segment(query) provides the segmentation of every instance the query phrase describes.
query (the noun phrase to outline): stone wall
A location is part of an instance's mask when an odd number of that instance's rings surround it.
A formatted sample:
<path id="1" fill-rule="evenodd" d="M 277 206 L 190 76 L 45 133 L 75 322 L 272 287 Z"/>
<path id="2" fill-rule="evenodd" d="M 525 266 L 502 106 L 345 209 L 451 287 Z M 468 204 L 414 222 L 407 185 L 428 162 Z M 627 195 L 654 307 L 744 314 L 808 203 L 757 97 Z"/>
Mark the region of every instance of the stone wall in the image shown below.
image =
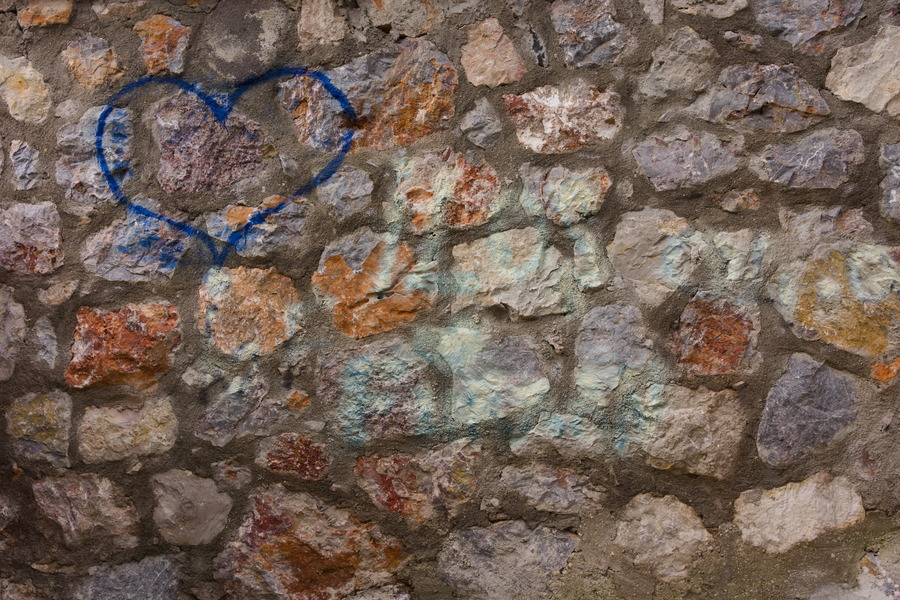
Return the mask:
<path id="1" fill-rule="evenodd" d="M 900 598 L 900 446 L 896 438 L 900 333 L 900 5 L 896 0 L 105 0 L 0 0 L 0 413 L 0 596 L 3 600 L 434 599 L 725 599 L 884 600 Z"/>

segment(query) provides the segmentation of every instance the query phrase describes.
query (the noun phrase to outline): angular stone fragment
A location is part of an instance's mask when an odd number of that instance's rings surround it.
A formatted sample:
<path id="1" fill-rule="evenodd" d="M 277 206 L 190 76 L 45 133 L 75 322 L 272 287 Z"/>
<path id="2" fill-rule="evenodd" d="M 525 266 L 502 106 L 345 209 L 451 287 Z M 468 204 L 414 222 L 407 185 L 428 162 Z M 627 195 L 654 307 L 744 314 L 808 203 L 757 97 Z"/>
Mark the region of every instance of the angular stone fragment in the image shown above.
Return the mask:
<path id="1" fill-rule="evenodd" d="M 37 295 L 40 302 L 46 305 L 53 306 L 58 306 L 70 298 L 74 293 L 78 286 L 78 281 L 68 281 L 56 283 L 50 286 L 45 290 L 40 290 Z"/>
<path id="2" fill-rule="evenodd" d="M 297 31 L 300 50 L 307 50 L 318 45 L 325 45 L 329 46 L 338 45 L 345 37 L 347 26 L 343 14 L 343 9 L 336 0 L 310 0 L 301 4 Z"/>
<path id="3" fill-rule="evenodd" d="M 510 466 L 504 467 L 500 475 L 500 482 L 506 488 L 524 497 L 526 504 L 539 510 L 563 514 L 577 514 L 599 508 L 604 495 L 591 486 L 588 478 L 570 470 L 547 466 L 535 463 L 525 469 Z"/>
<path id="4" fill-rule="evenodd" d="M 295 18 L 284 4 L 275 0 L 254 0 L 249 4 L 244 0 L 219 0 L 203 21 L 199 48 L 195 49 L 197 57 L 202 59 L 208 67 L 204 72 L 212 71 L 222 78 L 232 81 L 242 81 L 261 74 L 274 67 L 279 51 L 285 47 L 283 36 Z M 198 0 L 190 0 L 189 3 L 200 4 Z"/>
<path id="5" fill-rule="evenodd" d="M 838 188 L 849 179 L 849 172 L 852 167 L 863 162 L 865 156 L 862 137 L 854 130 L 840 130 L 829 128 L 811 133 L 793 144 L 769 145 L 760 154 L 752 157 L 750 167 L 762 180 L 780 183 L 791 187 L 814 188 Z"/>
<path id="6" fill-rule="evenodd" d="M 311 281 L 314 291 L 330 305 L 334 325 L 343 333 L 357 339 L 392 330 L 405 323 L 415 320 L 420 312 L 430 308 L 436 297 L 436 284 L 433 263 L 418 263 L 414 251 L 407 243 L 398 241 L 397 236 L 389 233 L 375 234 L 367 227 L 331 242 L 325 249 Z"/>
<path id="7" fill-rule="evenodd" d="M 139 523 L 137 510 L 122 488 L 108 479 L 92 473 L 77 474 L 68 473 L 60 477 L 45 477 L 34 482 L 32 486 L 33 495 L 38 508 L 44 517 L 56 523 L 66 545 L 71 548 L 98 546 L 120 549 L 132 548 L 138 545 L 137 534 Z"/>
<path id="8" fill-rule="evenodd" d="M 371 201 L 371 195 L 374 189 L 374 184 L 368 173 L 362 169 L 348 168 L 343 168 L 327 181 L 319 186 L 316 191 L 319 201 L 329 205 L 343 219 L 361 211 L 367 207 Z"/>
<path id="9" fill-rule="evenodd" d="M 6 412 L 6 432 L 11 438 L 11 446 L 17 459 L 28 462 L 41 461 L 62 468 L 70 466 L 68 452 L 70 435 L 72 404 L 70 397 L 60 390 L 42 394 L 32 393 L 13 400 Z"/>
<path id="10" fill-rule="evenodd" d="M 376 524 L 358 522 L 348 511 L 335 508 L 306 493 L 289 493 L 280 485 L 258 490 L 250 499 L 251 509 L 236 534 L 216 560 L 216 578 L 224 580 L 227 593 L 234 598 L 271 596 L 302 600 L 335 599 L 345 597 L 356 591 L 390 583 L 394 580 L 393 572 L 401 566 L 404 560 L 399 540 L 383 534 Z"/>
<path id="11" fill-rule="evenodd" d="M 687 579 L 700 556 L 710 545 L 713 539 L 693 509 L 670 495 L 658 498 L 648 494 L 635 496 L 624 508 L 616 532 L 615 543 L 622 548 L 635 564 L 649 569 L 658 578 L 667 582 L 675 582 Z"/>
<path id="12" fill-rule="evenodd" d="M 560 282 L 564 266 L 562 255 L 555 247 L 548 246 L 544 238 L 537 229 L 531 227 L 505 231 L 452 247 L 454 263 L 451 272 L 456 284 L 456 295 L 452 304 L 452 310 L 457 311 L 471 305 L 485 307 L 504 306 L 513 318 L 524 317 L 533 317 L 565 313 L 567 309 L 566 302 Z"/>
<path id="13" fill-rule="evenodd" d="M 672 93 L 682 93 L 699 92 L 706 88 L 711 81 L 715 60 L 719 57 L 713 46 L 689 27 L 682 27 L 668 34 L 665 39 L 652 53 L 653 60 L 647 73 L 640 78 L 638 88 L 641 94 L 650 98 L 661 99 Z"/>
<path id="14" fill-rule="evenodd" d="M 599 456 L 602 452 L 602 431 L 587 418 L 579 415 L 563 414 L 544 412 L 541 416 L 536 426 L 525 434 L 512 440 L 509 447 L 513 453 L 520 456 L 533 454 L 547 447 L 551 447 L 562 456 L 579 459 L 586 456 Z"/>
<path id="15" fill-rule="evenodd" d="M 178 575 L 178 563 L 172 558 L 165 556 L 153 556 L 134 563 L 127 563 L 115 566 L 99 566 L 76 585 L 71 600 L 176 600 L 180 597 Z"/>
<path id="16" fill-rule="evenodd" d="M 755 281 L 760 271 L 765 253 L 769 246 L 768 236 L 764 234 L 758 235 L 750 229 L 745 229 L 732 232 L 724 231 L 717 233 L 713 238 L 713 245 L 726 264 L 726 281 Z"/>
<path id="17" fill-rule="evenodd" d="M 81 216 L 89 216 L 97 204 L 114 201 L 114 197 L 96 159 L 96 136 L 99 117 L 104 107 L 93 107 L 84 113 L 78 123 L 65 125 L 58 130 L 57 141 L 61 155 L 56 165 L 56 182 L 66 188 L 67 203 L 61 207 L 68 212 Z M 107 166 L 110 172 L 121 184 L 128 179 L 132 155 L 133 130 L 130 111 L 116 107 L 109 114 L 106 121 L 104 147 Z"/>
<path id="18" fill-rule="evenodd" d="M 47 368 L 54 369 L 58 355 L 57 339 L 54 327 L 46 315 L 37 320 L 31 332 L 31 342 L 37 351 L 37 360 L 44 363 Z"/>
<path id="19" fill-rule="evenodd" d="M 436 398 L 434 389 L 428 380 L 428 366 L 408 345 L 396 342 L 377 342 L 354 350 L 333 350 L 320 354 L 318 364 L 319 396 L 325 404 L 335 408 L 344 438 L 351 443 L 360 444 L 376 439 L 426 434 L 435 429 Z"/>
<path id="20" fill-rule="evenodd" d="M 561 153 L 574 151 L 584 146 L 597 144 L 613 138 L 621 128 L 626 113 L 617 93 L 596 89 L 579 79 L 557 87 L 549 86 L 541 87 L 520 95 L 504 95 L 503 99 L 510 116 L 516 127 L 516 136 L 523 146 L 535 152 L 544 153 Z"/>
<path id="21" fill-rule="evenodd" d="M 800 250 L 808 254 L 816 244 L 837 239 L 853 239 L 862 240 L 871 236 L 873 229 L 872 225 L 865 219 L 861 208 L 848 210 L 841 206 L 836 206 L 827 208 L 815 207 L 798 212 L 783 208 L 779 209 L 778 217 L 782 227 L 782 234 L 787 236 L 793 241 L 797 242 Z"/>
<path id="22" fill-rule="evenodd" d="M 634 377 L 642 372 L 653 356 L 652 341 L 643 325 L 640 311 L 635 307 L 622 304 L 595 307 L 586 314 L 579 329 L 576 345 L 577 364 L 575 370 L 575 384 L 580 398 L 593 406 L 607 406 L 611 399 L 610 393 L 618 387 L 622 381 Z"/>
<path id="23" fill-rule="evenodd" d="M 238 267 L 234 268 L 214 268 L 207 272 L 198 294 L 197 328 L 209 337 L 218 350 L 241 360 L 269 354 L 300 330 L 300 299 L 291 279 L 276 272 L 274 268 L 264 269 Z"/>
<path id="24" fill-rule="evenodd" d="M 614 20 L 616 12 L 614 3 L 610 0 L 554 0 L 550 8 L 551 20 L 564 53 L 566 65 L 570 67 L 580 67 L 610 63 L 616 61 L 624 50 L 631 42 L 631 36 L 628 30 L 620 23 Z"/>
<path id="25" fill-rule="evenodd" d="M 861 44 L 839 49 L 832 60 L 831 70 L 826 79 L 826 87 L 842 99 L 861 103 L 875 112 L 887 111 L 890 116 L 900 117 L 900 26 L 887 25 L 872 38 Z"/>
<path id="26" fill-rule="evenodd" d="M 795 353 L 790 358 L 787 370 L 775 383 L 769 391 L 757 434 L 757 449 L 762 460 L 769 465 L 781 468 L 796 462 L 816 450 L 824 447 L 852 423 L 856 415 L 856 394 L 851 377 L 835 370 L 805 354 Z"/>
<path id="27" fill-rule="evenodd" d="M 900 144 L 885 144 L 881 145 L 880 162 L 886 176 L 881 182 L 883 194 L 880 206 L 882 215 L 892 219 L 900 219 Z"/>
<path id="28" fill-rule="evenodd" d="M 599 212 L 606 195 L 612 184 L 611 180 L 605 169 L 601 167 L 573 170 L 560 166 L 545 168 L 526 163 L 520 167 L 519 174 L 524 186 L 520 196 L 520 202 L 527 212 L 534 216 L 544 215 L 558 225 L 569 226 L 585 219 Z"/>
<path id="29" fill-rule="evenodd" d="M 664 20 L 666 0 L 639 0 L 642 9 L 648 20 L 655 25 L 661 25 Z"/>
<path id="30" fill-rule="evenodd" d="M 79 308 L 76 314 L 77 320 L 72 348 L 72 357 L 65 374 L 66 383 L 78 389 L 96 385 L 128 384 L 137 389 L 145 389 L 155 386 L 159 374 L 167 372 L 171 365 L 172 354 L 181 342 L 180 321 L 176 306 L 164 304 L 130 304 L 118 312 L 86 307 Z"/>
<path id="31" fill-rule="evenodd" d="M 73 9 L 73 0 L 27 0 L 26 4 L 17 10 L 16 14 L 20 27 L 41 27 L 51 25 L 68 23 Z"/>
<path id="32" fill-rule="evenodd" d="M 238 182 L 260 174 L 264 167 L 265 137 L 259 125 L 249 118 L 232 113 L 221 123 L 207 105 L 193 94 L 181 93 L 163 103 L 155 113 L 153 131 L 160 149 L 160 165 L 157 178 L 164 190 L 170 193 L 184 193 L 222 191 Z"/>
<path id="33" fill-rule="evenodd" d="M 670 0 L 670 5 L 679 11 L 686 14 L 723 19 L 730 17 L 748 6 L 748 0 Z"/>
<path id="34" fill-rule="evenodd" d="M 37 165 L 39 158 L 39 152 L 31 147 L 28 143 L 22 140 L 12 140 L 10 148 L 10 162 L 13 169 L 13 182 L 16 190 L 26 190 L 33 189 L 38 183 L 40 175 L 37 169 Z"/>
<path id="35" fill-rule="evenodd" d="M 857 18 L 863 5 L 863 0 L 760 0 L 754 4 L 756 20 L 771 33 L 795 46 L 809 41 L 819 35 L 849 24 Z"/>
<path id="36" fill-rule="evenodd" d="M 726 67 L 721 73 L 717 84 L 700 103 L 700 116 L 712 122 L 721 123 L 738 131 L 746 133 L 761 131 L 773 133 L 791 133 L 805 129 L 823 120 L 830 114 L 830 110 L 818 90 L 800 77 L 800 70 L 795 65 L 764 65 L 752 63 Z"/>
<path id="37" fill-rule="evenodd" d="M 329 467 L 331 462 L 325 451 L 325 447 L 295 433 L 284 433 L 261 441 L 256 459 L 256 464 L 272 473 L 307 481 L 318 480 L 322 479 Z"/>
<path id="38" fill-rule="evenodd" d="M 54 202 L 45 201 L 34 204 L 17 203 L 4 210 L 0 209 L 0 267 L 15 272 L 25 274 L 46 274 L 52 272 L 62 265 L 64 256 L 60 231 L 61 221 Z"/>
<path id="39" fill-rule="evenodd" d="M 649 466 L 662 470 L 673 470 L 725 480 L 735 472 L 749 421 L 749 411 L 742 404 L 736 392 L 728 389 L 717 392 L 701 387 L 695 390 L 672 384 L 650 386 L 635 398 L 635 408 L 642 422 L 628 442 Z"/>
<path id="40" fill-rule="evenodd" d="M 480 98 L 475 104 L 474 108 L 465 114 L 460 121 L 460 128 L 465 134 L 469 141 L 482 148 L 491 148 L 499 141 L 502 133 L 502 125 L 498 112 L 487 98 Z"/>
<path id="41" fill-rule="evenodd" d="M 433 0 L 361 0 L 359 4 L 366 12 L 372 25 L 392 31 L 396 31 L 398 35 L 413 38 L 421 35 L 435 28 L 443 22 L 444 16 L 437 1 Z"/>
<path id="42" fill-rule="evenodd" d="M 429 453 L 417 455 L 402 454 L 366 456 L 358 459 L 355 471 L 358 483 L 376 504 L 398 514 L 415 526 L 455 516 L 460 506 L 472 499 L 476 490 L 477 478 L 476 465 L 481 456 L 481 445 L 468 439 L 461 439 L 437 448 Z"/>
<path id="43" fill-rule="evenodd" d="M 524 337 L 505 337 L 501 339 L 494 339 L 485 332 L 465 327 L 454 327 L 441 336 L 436 350 L 450 368 L 453 380 L 450 410 L 451 417 L 459 423 L 474 424 L 511 416 L 538 408 L 543 404 L 550 389 L 549 381 L 543 372 L 539 354 L 532 341 Z"/>
<path id="44" fill-rule="evenodd" d="M 756 344 L 759 327 L 759 313 L 724 299 L 718 299 L 707 293 L 700 293 L 685 307 L 672 339 L 672 343 L 677 362 L 687 375 L 721 375 L 742 372 L 752 372 L 759 364 L 760 358 L 756 350 Z"/>
<path id="45" fill-rule="evenodd" d="M 174 18 L 161 14 L 157 14 L 135 24 L 133 31 L 141 38 L 141 52 L 149 75 L 166 72 L 181 73 L 184 67 L 184 55 L 189 43 L 190 28 L 184 26 Z"/>
<path id="46" fill-rule="evenodd" d="M 640 169 L 650 180 L 656 190 L 661 191 L 696 186 L 715 178 L 735 171 L 739 165 L 738 155 L 742 150 L 741 140 L 730 141 L 722 139 L 708 132 L 694 134 L 682 126 L 678 126 L 672 135 L 649 135 L 633 149 L 632 153 Z"/>
<path id="47" fill-rule="evenodd" d="M 165 540 L 175 545 L 188 546 L 207 544 L 213 541 L 224 528 L 233 503 L 229 496 L 218 491 L 213 480 L 199 477 L 188 471 L 177 469 L 173 469 L 168 471 L 154 475 L 151 479 L 156 505 L 153 514 L 153 519 L 157 529 Z"/>
<path id="48" fill-rule="evenodd" d="M 619 276 L 623 278 L 641 301 L 651 306 L 658 306 L 679 287 L 691 281 L 693 273 L 699 263 L 700 253 L 705 247 L 701 234 L 693 230 L 688 222 L 668 210 L 646 208 L 642 211 L 626 213 L 618 225 L 613 241 L 607 248 L 608 255 Z"/>
<path id="49" fill-rule="evenodd" d="M 91 7 L 94 12 L 101 21 L 107 21 L 117 19 L 132 19 L 140 15 L 147 4 L 147 0 L 140 0 L 114 1 L 97 2 L 93 3 Z"/>
<path id="50" fill-rule="evenodd" d="M 61 56 L 69 70 L 81 86 L 87 89 L 92 90 L 121 78 L 125 69 L 119 66 L 116 54 L 107 40 L 90 34 L 85 34 L 68 44 Z"/>
<path id="51" fill-rule="evenodd" d="M 865 519 L 865 512 L 862 499 L 847 479 L 843 477 L 833 477 L 827 473 L 820 472 L 798 483 L 794 482 L 770 490 L 753 489 L 743 492 L 734 504 L 734 523 L 740 530 L 744 541 L 759 547 L 770 553 L 783 553 L 804 542 L 808 542 L 829 531 L 847 528 Z"/>
<path id="52" fill-rule="evenodd" d="M 0 382 L 6 381 L 12 376 L 20 349 L 24 342 L 27 330 L 25 320 L 24 307 L 13 299 L 13 288 L 0 283 Z"/>
<path id="53" fill-rule="evenodd" d="M 467 28 L 468 41 L 461 49 L 462 55 L 460 61 L 468 79 L 472 85 L 485 85 L 492 87 L 517 82 L 525 75 L 526 67 L 511 41 L 496 18 L 490 18 Z"/>
<path id="54" fill-rule="evenodd" d="M 41 73 L 37 71 L 25 57 L 20 57 L 12 59 L 0 54 L 0 94 L 6 103 L 9 113 L 15 120 L 35 124 L 43 123 L 48 116 L 51 108 L 50 89 Z"/>
<path id="55" fill-rule="evenodd" d="M 408 145 L 421 138 L 436 132 L 448 129 L 455 110 L 453 96 L 458 83 L 456 70 L 452 62 L 429 41 L 411 39 L 361 57 L 343 66 L 326 72 L 332 83 L 345 93 L 353 106 L 358 120 L 352 146 L 359 148 L 389 149 Z M 301 142 L 320 150 L 335 151 L 341 147 L 350 126 L 339 105 L 320 84 L 307 77 L 297 77 L 280 84 L 279 100 L 292 116 Z M 392 0 L 391 4 L 408 5 L 405 1 Z"/>
<path id="56" fill-rule="evenodd" d="M 499 207 L 500 183 L 495 169 L 483 160 L 477 161 L 473 157 L 455 153 L 449 148 L 441 152 L 430 153 L 419 156 L 399 159 L 396 168 L 397 187 L 393 199 L 395 205 L 411 222 L 413 230 L 418 233 L 440 228 L 445 224 L 452 228 L 464 228 L 485 224 Z"/>
<path id="57" fill-rule="evenodd" d="M 148 399 L 139 409 L 107 407 L 87 407 L 78 427 L 78 451 L 83 461 L 88 464 L 161 454 L 167 452 L 174 446 L 177 439 L 178 423 L 169 399 Z"/>
<path id="58" fill-rule="evenodd" d="M 888 248 L 864 243 L 819 244 L 808 258 L 783 264 L 777 270 L 768 284 L 768 291 L 776 308 L 798 337 L 809 340 L 820 339 L 840 349 L 870 358 L 876 358 L 884 352 L 900 343 L 900 329 L 897 322 L 900 317 L 900 301 L 895 290 L 900 289 L 900 266 Z"/>
<path id="59" fill-rule="evenodd" d="M 229 205 L 219 211 L 211 213 L 206 216 L 207 231 L 215 238 L 228 242 L 236 231 L 245 231 L 242 238 L 230 242 L 239 255 L 248 257 L 265 256 L 276 250 L 298 250 L 304 241 L 301 232 L 306 221 L 308 207 L 305 198 L 291 199 L 280 196 L 270 196 L 262 201 L 258 207 L 239 205 Z M 277 211 L 266 215 L 263 221 L 254 225 L 248 230 L 243 229 L 251 220 L 276 208 Z"/>
<path id="60" fill-rule="evenodd" d="M 522 521 L 503 521 L 486 528 L 473 528 L 457 531 L 446 537 L 438 559 L 438 566 L 444 578 L 460 596 L 477 600 L 538 600 L 547 597 L 550 578 L 562 570 L 578 546 L 579 539 L 574 535 L 542 526 L 532 529 Z"/>
<path id="61" fill-rule="evenodd" d="M 756 190 L 752 188 L 742 190 L 732 190 L 715 198 L 724 212 L 737 213 L 748 210 L 758 210 L 761 204 L 761 200 Z"/>
<path id="62" fill-rule="evenodd" d="M 235 459 L 230 458 L 223 461 L 216 462 L 211 464 L 212 471 L 214 480 L 222 486 L 235 490 L 241 489 L 245 487 L 252 481 L 253 477 L 252 472 L 249 468 L 240 466 Z"/>

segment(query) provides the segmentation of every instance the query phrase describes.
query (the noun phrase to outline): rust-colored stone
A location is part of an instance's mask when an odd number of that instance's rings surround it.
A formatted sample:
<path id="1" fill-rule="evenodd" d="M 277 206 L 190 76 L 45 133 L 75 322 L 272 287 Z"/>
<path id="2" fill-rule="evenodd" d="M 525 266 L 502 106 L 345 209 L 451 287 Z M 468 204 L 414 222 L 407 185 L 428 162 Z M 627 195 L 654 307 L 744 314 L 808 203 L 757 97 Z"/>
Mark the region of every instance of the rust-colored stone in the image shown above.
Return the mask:
<path id="1" fill-rule="evenodd" d="M 41 27 L 51 25 L 68 23 L 73 9 L 73 0 L 29 0 L 24 8 L 20 8 L 17 12 L 17 18 L 20 26 L 25 27 Z"/>
<path id="2" fill-rule="evenodd" d="M 181 343 L 180 320 L 176 307 L 168 304 L 130 304 L 119 311 L 109 311 L 82 306 L 77 312 L 77 321 L 72 348 L 72 359 L 65 373 L 66 382 L 72 387 L 81 388 L 98 385 L 128 384 L 139 389 L 155 387 L 158 375 L 170 369 L 172 352 Z"/>
<path id="3" fill-rule="evenodd" d="M 317 444 L 306 438 L 295 433 L 285 433 L 263 441 L 256 461 L 258 465 L 275 474 L 294 477 L 304 480 L 318 480 L 322 478 L 330 465 L 330 461 L 326 455 L 324 446 Z"/>
<path id="4" fill-rule="evenodd" d="M 731 303 L 724 301 L 714 301 L 704 298 L 695 298 L 686 307 L 682 314 L 680 324 L 674 335 L 673 344 L 678 363 L 688 375 L 717 375 L 733 373 L 743 370 L 748 366 L 747 361 L 754 352 L 756 327 L 752 319 Z"/>
<path id="5" fill-rule="evenodd" d="M 174 73 L 181 73 L 184 67 L 184 54 L 188 44 L 190 28 L 184 26 L 174 18 L 161 14 L 157 14 L 136 24 L 133 30 L 141 39 L 141 51 L 149 75 L 167 71 Z"/>
<path id="6" fill-rule="evenodd" d="M 900 357 L 887 364 L 876 364 L 871 367 L 871 377 L 877 381 L 884 383 L 893 379 L 900 371 Z"/>

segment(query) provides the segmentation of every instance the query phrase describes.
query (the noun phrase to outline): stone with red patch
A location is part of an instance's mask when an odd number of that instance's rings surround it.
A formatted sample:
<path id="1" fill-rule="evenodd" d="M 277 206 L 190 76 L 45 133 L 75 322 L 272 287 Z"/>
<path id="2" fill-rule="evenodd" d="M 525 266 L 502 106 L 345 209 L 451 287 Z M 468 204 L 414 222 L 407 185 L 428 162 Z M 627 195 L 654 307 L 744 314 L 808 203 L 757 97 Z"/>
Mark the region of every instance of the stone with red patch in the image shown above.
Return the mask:
<path id="1" fill-rule="evenodd" d="M 295 433 L 284 433 L 261 441 L 255 464 L 275 474 L 288 476 L 304 480 L 318 480 L 322 478 L 329 467 L 331 462 L 325 452 L 325 447 Z"/>
<path id="2" fill-rule="evenodd" d="M 689 375 L 720 375 L 749 371 L 759 361 L 756 352 L 756 339 L 759 326 L 757 316 L 726 300 L 717 300 L 700 293 L 685 308 L 673 337 L 673 348 L 679 365 Z"/>

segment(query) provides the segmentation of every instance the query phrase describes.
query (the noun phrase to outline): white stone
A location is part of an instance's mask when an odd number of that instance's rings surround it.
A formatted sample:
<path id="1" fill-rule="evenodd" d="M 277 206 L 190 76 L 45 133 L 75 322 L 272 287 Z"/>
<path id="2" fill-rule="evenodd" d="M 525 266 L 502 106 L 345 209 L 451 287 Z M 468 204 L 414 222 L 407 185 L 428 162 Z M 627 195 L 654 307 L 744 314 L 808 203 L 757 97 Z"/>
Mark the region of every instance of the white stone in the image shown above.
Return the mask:
<path id="1" fill-rule="evenodd" d="M 861 103 L 875 112 L 887 111 L 891 116 L 900 117 L 900 26 L 886 25 L 877 35 L 862 44 L 839 49 L 832 60 L 831 70 L 826 79 L 826 87 L 842 99 Z"/>

